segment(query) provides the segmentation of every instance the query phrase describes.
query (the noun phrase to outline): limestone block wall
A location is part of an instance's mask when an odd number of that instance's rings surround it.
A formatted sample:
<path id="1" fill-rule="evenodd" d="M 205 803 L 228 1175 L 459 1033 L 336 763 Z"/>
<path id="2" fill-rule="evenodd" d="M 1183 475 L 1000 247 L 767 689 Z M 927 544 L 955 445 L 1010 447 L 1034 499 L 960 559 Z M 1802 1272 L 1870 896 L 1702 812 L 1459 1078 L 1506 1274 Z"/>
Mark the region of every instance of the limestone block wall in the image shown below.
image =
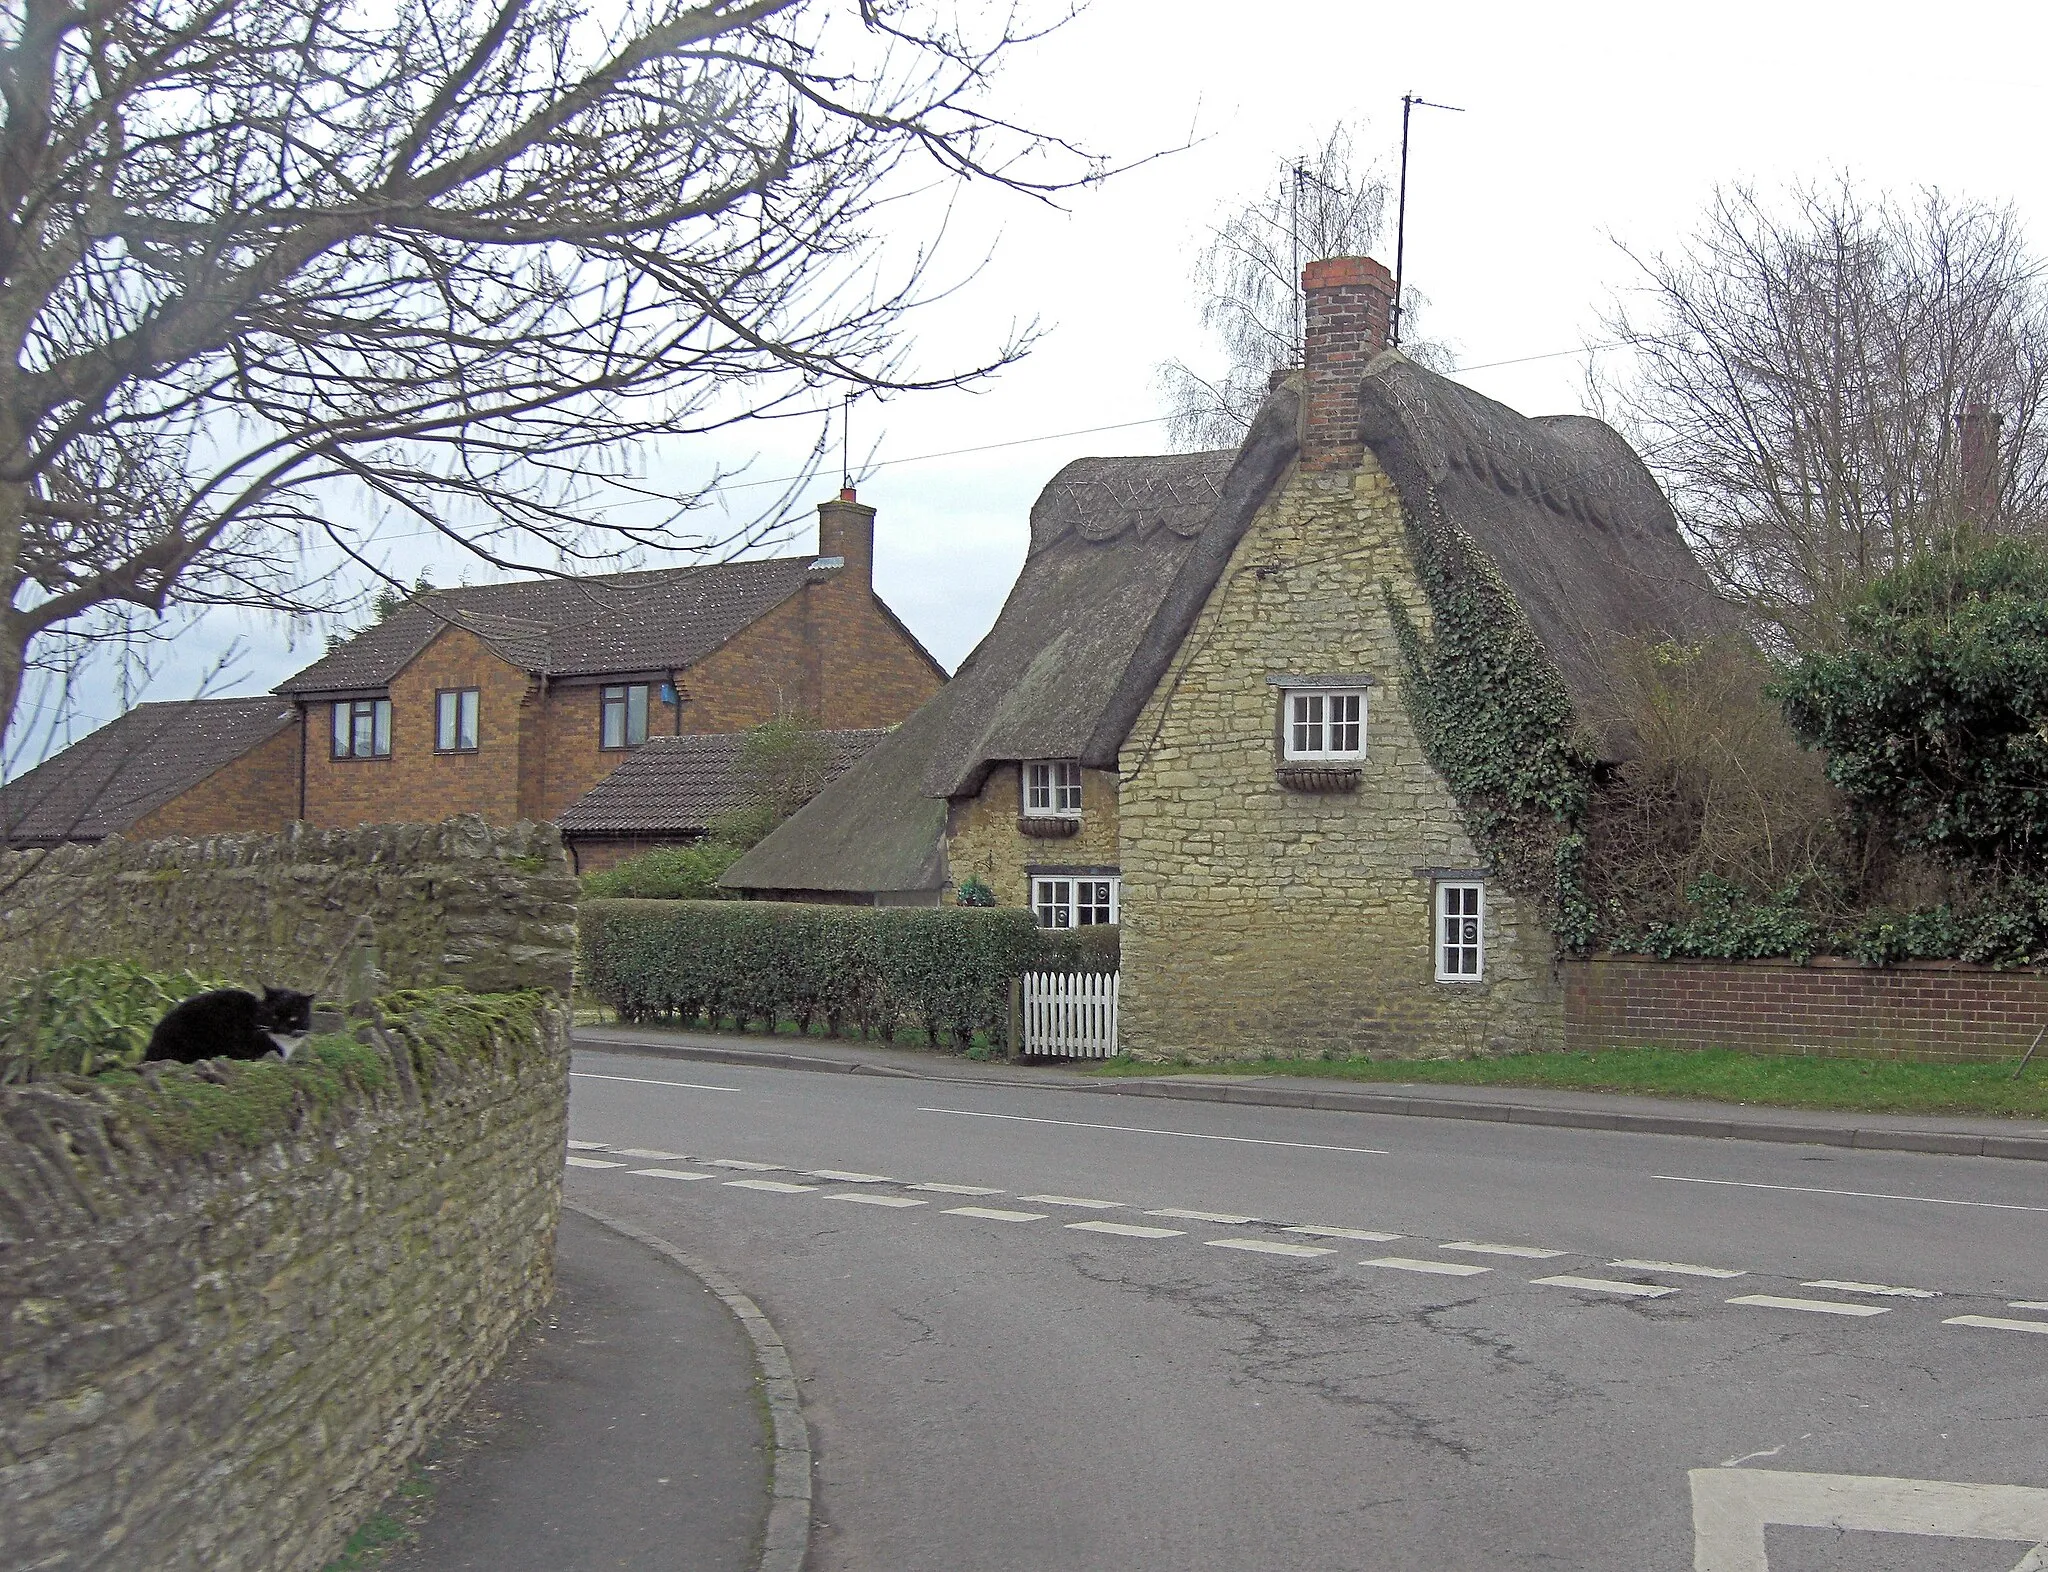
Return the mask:
<path id="1" fill-rule="evenodd" d="M 150 1082 L 73 1081 L 0 1091 L 0 1560 L 8 1566 L 67 1572 L 317 1572 L 399 1479 L 419 1444 L 462 1404 L 549 1295 L 566 1129 L 567 1013 L 555 1000 L 525 996 L 482 1001 L 494 1024 L 480 1032 L 428 1011 L 362 1029 L 362 1043 L 312 1063 L 166 1067 Z"/>
<path id="2" fill-rule="evenodd" d="M 1050 839 L 1025 835 L 1017 828 L 1022 812 L 1021 763 L 996 764 L 977 795 L 951 804 L 947 835 L 948 868 L 954 887 L 971 874 L 979 876 L 995 893 L 1000 906 L 1023 906 L 1029 903 L 1029 872 L 1031 868 L 1120 867 L 1119 788 L 1115 772 L 1087 769 L 1082 770 L 1082 810 L 1077 834 Z"/>
<path id="3" fill-rule="evenodd" d="M 1435 982 L 1430 869 L 1475 870 L 1479 861 L 1447 788 L 1429 765 L 1401 704 L 1402 665 L 1381 592 L 1387 582 L 1427 627 L 1393 484 L 1368 454 L 1359 469 L 1294 475 L 1256 518 L 1120 755 L 1120 860 L 1123 876 L 1122 1043 L 1137 1057 L 1494 1052 L 1556 1045 L 1562 1038 L 1561 998 L 1549 933 L 1498 882 L 1489 882 L 1483 982 Z M 1276 675 L 1370 675 L 1363 782 L 1354 794 L 1311 794 L 1280 785 Z"/>
<path id="4" fill-rule="evenodd" d="M 456 985 L 479 993 L 543 987 L 567 995 L 573 967 L 576 888 L 555 829 L 548 825 L 491 826 L 468 814 L 437 824 L 380 825 L 324 832 L 299 824 L 280 834 L 74 846 L 0 857 L 0 981 L 70 958 L 101 955 L 165 969 L 197 967 L 242 981 L 311 988 L 366 915 L 378 965 L 393 987 Z"/>

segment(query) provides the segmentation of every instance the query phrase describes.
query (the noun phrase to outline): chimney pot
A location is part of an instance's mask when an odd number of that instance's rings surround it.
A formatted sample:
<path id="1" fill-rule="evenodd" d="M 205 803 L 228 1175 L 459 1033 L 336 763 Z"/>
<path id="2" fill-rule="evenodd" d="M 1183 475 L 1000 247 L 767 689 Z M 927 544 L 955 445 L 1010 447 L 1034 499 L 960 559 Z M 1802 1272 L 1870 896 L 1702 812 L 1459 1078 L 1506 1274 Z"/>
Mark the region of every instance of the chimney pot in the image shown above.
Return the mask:
<path id="1" fill-rule="evenodd" d="M 1395 282 L 1385 266 L 1368 257 L 1340 257 L 1314 260 L 1303 269 L 1304 326 L 1303 367 L 1305 390 L 1299 463 L 1307 470 L 1355 469 L 1363 458 L 1359 397 L 1364 365 L 1388 346 Z"/>

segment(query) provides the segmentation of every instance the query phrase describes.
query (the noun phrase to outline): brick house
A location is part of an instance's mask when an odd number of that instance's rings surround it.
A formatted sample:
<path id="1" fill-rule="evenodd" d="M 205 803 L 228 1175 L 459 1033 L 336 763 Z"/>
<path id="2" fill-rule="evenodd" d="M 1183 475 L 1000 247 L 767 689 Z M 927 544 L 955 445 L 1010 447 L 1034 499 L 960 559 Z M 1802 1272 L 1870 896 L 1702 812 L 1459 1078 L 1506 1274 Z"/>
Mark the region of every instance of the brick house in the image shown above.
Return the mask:
<path id="1" fill-rule="evenodd" d="M 1655 481 L 1620 436 L 1589 417 L 1526 418 L 1384 348 L 1393 281 L 1375 261 L 1348 257 L 1307 268 L 1305 366 L 1277 382 L 1240 448 L 1220 453 L 1077 461 L 1054 478 L 1033 507 L 1028 559 L 993 629 L 944 690 L 725 876 L 728 887 L 760 897 L 938 902 L 972 875 L 1051 925 L 1122 924 L 1124 1045 L 1139 1055 L 1422 1051 L 1556 1042 L 1564 1020 L 1553 938 L 1535 910 L 1486 865 L 1402 702 L 1405 669 L 1389 596 L 1427 636 L 1432 615 L 1418 572 L 1417 539 L 1445 531 L 1508 590 L 1596 742 L 1610 656 L 1625 640 L 1707 637 L 1727 622 Z"/>
<path id="2" fill-rule="evenodd" d="M 848 492 L 820 506 L 816 555 L 577 578 L 557 577 L 434 591 L 415 597 L 278 686 L 276 699 L 221 701 L 203 710 L 147 705 L 137 712 L 224 717 L 223 702 L 284 719 L 290 739 L 217 725 L 202 739 L 177 737 L 177 725 L 114 723 L 42 766 L 70 771 L 97 753 L 150 748 L 177 759 L 213 757 L 239 736 L 262 756 L 232 765 L 266 782 L 262 799 L 192 777 L 184 790 L 120 833 L 220 833 L 279 827 L 296 819 L 327 829 L 367 822 L 430 821 L 471 811 L 497 823 L 555 819 L 653 738 L 737 732 L 785 713 L 805 714 L 832 731 L 888 728 L 941 688 L 947 674 L 873 591 L 874 512 Z"/>

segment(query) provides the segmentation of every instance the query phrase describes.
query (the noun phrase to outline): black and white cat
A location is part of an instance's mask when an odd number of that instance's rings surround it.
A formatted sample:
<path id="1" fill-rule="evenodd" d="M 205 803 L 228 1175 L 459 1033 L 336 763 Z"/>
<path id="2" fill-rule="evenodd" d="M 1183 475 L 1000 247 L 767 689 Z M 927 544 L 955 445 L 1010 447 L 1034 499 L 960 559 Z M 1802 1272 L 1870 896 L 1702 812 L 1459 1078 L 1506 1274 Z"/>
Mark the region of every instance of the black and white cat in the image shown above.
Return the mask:
<path id="1" fill-rule="evenodd" d="M 287 1061 L 310 1030 L 312 995 L 291 990 L 265 987 L 262 999 L 240 989 L 222 989 L 195 996 L 172 1007 L 155 1028 L 143 1060 L 191 1063 L 208 1058 L 259 1059 L 276 1050 Z"/>

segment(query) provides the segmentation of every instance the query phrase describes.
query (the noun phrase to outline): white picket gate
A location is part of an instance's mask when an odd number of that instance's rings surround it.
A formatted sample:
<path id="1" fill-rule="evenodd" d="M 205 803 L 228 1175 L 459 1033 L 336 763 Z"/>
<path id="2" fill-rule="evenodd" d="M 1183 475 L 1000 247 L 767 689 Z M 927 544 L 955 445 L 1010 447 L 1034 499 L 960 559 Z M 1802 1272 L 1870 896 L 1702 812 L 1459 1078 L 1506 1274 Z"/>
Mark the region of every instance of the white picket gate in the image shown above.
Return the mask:
<path id="1" fill-rule="evenodd" d="M 1117 1053 L 1119 973 L 1053 973 L 1026 973 L 1022 980 L 1022 1053 L 1080 1058 L 1110 1058 Z"/>

